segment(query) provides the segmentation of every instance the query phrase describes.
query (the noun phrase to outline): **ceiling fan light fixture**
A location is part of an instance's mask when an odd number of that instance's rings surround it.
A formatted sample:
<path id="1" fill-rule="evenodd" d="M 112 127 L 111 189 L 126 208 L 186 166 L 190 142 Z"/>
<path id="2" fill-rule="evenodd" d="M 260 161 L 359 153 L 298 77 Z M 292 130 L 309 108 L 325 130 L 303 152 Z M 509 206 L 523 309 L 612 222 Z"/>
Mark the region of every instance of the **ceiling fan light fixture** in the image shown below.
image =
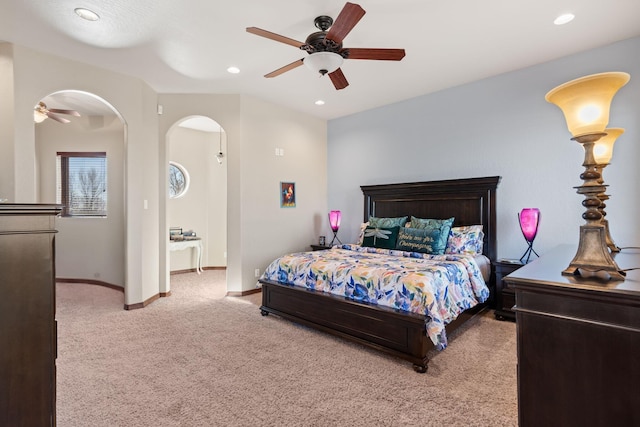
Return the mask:
<path id="1" fill-rule="evenodd" d="M 337 91 L 348 87 L 349 83 L 340 67 L 345 59 L 372 60 L 399 61 L 405 56 L 405 49 L 371 48 L 343 48 L 343 40 L 367 12 L 358 4 L 347 2 L 342 9 L 334 22 L 332 18 L 324 15 L 317 17 L 314 21 L 315 26 L 320 30 L 309 35 L 303 42 L 275 33 L 255 27 L 247 27 L 246 32 L 278 42 L 293 46 L 308 53 L 306 57 L 297 60 L 265 75 L 264 78 L 272 78 L 294 69 L 304 64 L 310 69 L 321 76 L 329 73 L 329 79 Z"/>
<path id="2" fill-rule="evenodd" d="M 336 71 L 342 65 L 344 58 L 339 54 L 331 52 L 315 52 L 306 57 L 303 61 L 306 66 L 313 71 L 322 75 Z"/>
<path id="3" fill-rule="evenodd" d="M 35 109 L 34 112 L 34 120 L 36 123 L 40 123 L 47 119 L 47 115 L 41 111 L 37 109 Z"/>

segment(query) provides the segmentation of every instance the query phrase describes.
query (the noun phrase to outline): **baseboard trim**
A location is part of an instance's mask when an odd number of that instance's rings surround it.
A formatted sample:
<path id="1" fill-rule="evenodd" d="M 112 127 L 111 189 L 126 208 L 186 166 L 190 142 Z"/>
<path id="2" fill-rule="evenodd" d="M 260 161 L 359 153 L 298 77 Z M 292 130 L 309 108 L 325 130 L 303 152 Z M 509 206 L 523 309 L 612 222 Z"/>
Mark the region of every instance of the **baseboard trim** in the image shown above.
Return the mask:
<path id="1" fill-rule="evenodd" d="M 180 270 L 170 271 L 170 275 L 174 275 L 183 274 L 187 273 L 196 272 L 196 269 L 194 268 L 190 269 L 188 269 Z"/>
<path id="2" fill-rule="evenodd" d="M 83 284 L 96 285 L 105 287 L 119 291 L 124 293 L 124 287 L 113 284 L 107 282 L 91 279 L 64 278 L 55 278 L 56 283 L 72 283 Z"/>
<path id="3" fill-rule="evenodd" d="M 156 294 L 141 303 L 129 304 L 125 304 L 124 307 L 125 310 L 129 310 L 140 309 L 145 307 L 160 298 L 160 294 Z"/>
<path id="4" fill-rule="evenodd" d="M 234 291 L 228 291 L 225 296 L 234 297 L 240 297 L 249 295 L 257 293 L 259 293 L 262 291 L 260 287 L 255 289 L 240 292 Z"/>
<path id="5" fill-rule="evenodd" d="M 192 269 L 187 269 L 170 271 L 170 275 L 174 275 L 188 273 L 196 272 L 197 270 L 194 268 L 190 268 Z M 225 270 L 226 272 L 227 267 L 225 266 L 212 266 L 208 267 L 204 267 L 201 269 L 206 270 Z"/>

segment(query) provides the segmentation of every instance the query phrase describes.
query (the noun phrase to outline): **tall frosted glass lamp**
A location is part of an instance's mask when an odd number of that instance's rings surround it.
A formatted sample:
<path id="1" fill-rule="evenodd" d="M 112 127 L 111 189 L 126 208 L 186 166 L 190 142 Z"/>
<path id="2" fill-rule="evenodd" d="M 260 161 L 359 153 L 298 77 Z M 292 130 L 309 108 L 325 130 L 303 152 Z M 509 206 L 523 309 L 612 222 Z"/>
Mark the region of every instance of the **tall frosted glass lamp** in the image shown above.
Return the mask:
<path id="1" fill-rule="evenodd" d="M 337 240 L 339 244 L 343 243 L 338 239 L 337 234 L 340 226 L 341 218 L 341 211 L 337 210 L 333 210 L 329 212 L 329 221 L 333 234 L 333 238 L 329 246 L 333 246 L 334 242 Z"/>
<path id="2" fill-rule="evenodd" d="M 575 140 L 583 146 L 585 154 L 583 165 L 586 170 L 579 176 L 583 181 L 582 185 L 575 187 L 578 193 L 585 197 L 582 203 L 586 210 L 581 217 L 587 222 L 580 227 L 580 238 L 577 252 L 570 264 L 562 273 L 563 275 L 606 276 L 613 280 L 624 280 L 624 273 L 613 260 L 606 241 L 606 229 L 602 222 L 603 216 L 600 210 L 601 202 L 598 196 L 606 191 L 606 186 L 601 179 L 601 173 L 598 169 L 594 154 L 594 145 L 602 138 L 606 136 L 605 130 L 609 121 L 610 104 L 616 92 L 630 80 L 629 74 L 622 72 L 608 72 L 581 77 L 558 86 L 546 94 L 545 99 L 559 107 L 563 113 L 569 130 Z"/>
<path id="3" fill-rule="evenodd" d="M 524 237 L 528 245 L 528 248 L 520 259 L 521 262 L 528 263 L 532 253 L 539 256 L 533 248 L 533 242 L 537 234 L 540 218 L 540 211 L 536 208 L 524 208 L 518 215 L 520 227 Z"/>
<path id="4" fill-rule="evenodd" d="M 600 182 L 604 184 L 603 171 L 609 164 L 613 155 L 613 147 L 615 142 L 620 135 L 625 132 L 623 128 L 609 128 L 605 129 L 606 136 L 598 140 L 594 147 L 594 157 L 596 164 L 596 168 L 601 175 Z M 607 245 L 612 252 L 620 252 L 620 248 L 615 244 L 611 236 L 605 210 L 606 206 L 606 201 L 611 197 L 603 192 L 597 196 L 601 202 L 599 209 L 602 215 L 602 223 L 605 227 L 606 239 Z"/>

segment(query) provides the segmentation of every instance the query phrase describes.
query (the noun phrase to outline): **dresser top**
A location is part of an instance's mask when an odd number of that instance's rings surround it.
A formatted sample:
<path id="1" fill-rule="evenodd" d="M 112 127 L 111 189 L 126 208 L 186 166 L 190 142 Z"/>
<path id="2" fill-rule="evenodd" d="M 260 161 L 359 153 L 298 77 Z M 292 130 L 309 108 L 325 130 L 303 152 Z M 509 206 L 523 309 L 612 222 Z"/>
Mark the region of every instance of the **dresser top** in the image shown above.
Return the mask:
<path id="1" fill-rule="evenodd" d="M 631 297 L 640 299 L 640 249 L 625 249 L 612 255 L 621 270 L 637 268 L 639 269 L 626 272 L 626 277 L 624 281 L 608 280 L 603 280 L 596 277 L 586 278 L 579 276 L 562 275 L 562 271 L 570 264 L 577 251 L 577 245 L 560 245 L 552 250 L 507 276 L 504 280 L 515 286 L 522 285 L 535 285 L 542 284 L 560 288 L 579 289 L 592 292 L 602 292 L 612 294 L 627 294 Z"/>
<path id="2" fill-rule="evenodd" d="M 62 205 L 58 204 L 53 204 L 35 203 L 31 204 L 11 203 L 0 203 L 0 215 L 58 215 L 62 209 Z"/>

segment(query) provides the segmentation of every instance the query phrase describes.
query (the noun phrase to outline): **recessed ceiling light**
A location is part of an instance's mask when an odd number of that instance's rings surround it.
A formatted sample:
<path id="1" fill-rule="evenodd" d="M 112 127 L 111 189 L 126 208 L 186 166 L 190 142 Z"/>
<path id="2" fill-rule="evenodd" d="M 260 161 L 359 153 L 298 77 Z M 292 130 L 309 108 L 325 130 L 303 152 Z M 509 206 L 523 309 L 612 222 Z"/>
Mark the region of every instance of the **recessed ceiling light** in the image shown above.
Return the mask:
<path id="1" fill-rule="evenodd" d="M 227 71 L 232 74 L 238 74 L 240 71 L 240 69 L 234 66 L 232 66 L 228 68 L 227 67 Z"/>
<path id="2" fill-rule="evenodd" d="M 86 20 L 91 21 L 96 21 L 99 19 L 99 15 L 96 13 L 88 9 L 84 8 L 78 8 L 74 9 L 74 11 L 78 16 Z"/>
<path id="3" fill-rule="evenodd" d="M 554 24 L 557 25 L 563 25 L 567 23 L 572 21 L 575 17 L 575 15 L 570 13 L 566 13 L 559 16 L 554 20 Z"/>
<path id="4" fill-rule="evenodd" d="M 315 100 L 315 105 L 316 105 L 320 106 L 325 104 L 326 103 L 322 100 L 317 100 L 316 102 Z"/>

